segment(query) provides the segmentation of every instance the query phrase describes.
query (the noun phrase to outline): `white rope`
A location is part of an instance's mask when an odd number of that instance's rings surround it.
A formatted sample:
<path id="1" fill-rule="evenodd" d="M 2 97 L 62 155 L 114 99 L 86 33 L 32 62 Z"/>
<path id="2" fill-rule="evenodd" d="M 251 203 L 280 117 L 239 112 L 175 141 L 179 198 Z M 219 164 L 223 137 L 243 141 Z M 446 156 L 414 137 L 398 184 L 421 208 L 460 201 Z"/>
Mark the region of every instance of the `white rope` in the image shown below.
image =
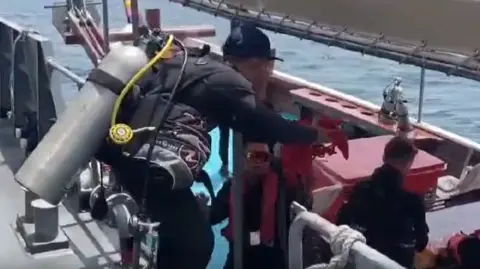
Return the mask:
<path id="1" fill-rule="evenodd" d="M 332 235 L 330 244 L 333 255 L 329 263 L 311 265 L 306 269 L 343 269 L 347 265 L 349 258 L 351 249 L 355 242 L 360 242 L 365 243 L 366 241 L 365 237 L 359 232 L 345 225 L 341 225 L 336 232 Z"/>

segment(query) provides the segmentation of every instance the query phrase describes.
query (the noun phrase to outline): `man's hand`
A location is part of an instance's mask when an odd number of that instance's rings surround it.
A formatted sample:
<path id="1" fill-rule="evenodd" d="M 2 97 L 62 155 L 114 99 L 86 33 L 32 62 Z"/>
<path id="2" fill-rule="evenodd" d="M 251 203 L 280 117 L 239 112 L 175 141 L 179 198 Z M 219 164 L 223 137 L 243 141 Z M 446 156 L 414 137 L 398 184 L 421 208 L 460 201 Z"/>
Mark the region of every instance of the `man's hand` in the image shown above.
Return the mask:
<path id="1" fill-rule="evenodd" d="M 329 142 L 340 151 L 345 159 L 348 159 L 349 155 L 349 150 L 348 139 L 341 127 L 342 121 L 328 118 L 324 116 L 322 119 L 318 120 L 317 124 L 320 128 L 318 131 L 319 135 L 318 139 L 322 139 L 326 136 Z"/>
<path id="2" fill-rule="evenodd" d="M 208 206 L 208 203 L 210 199 L 205 193 L 201 192 L 196 195 L 196 198 L 200 205 Z"/>
<path id="3" fill-rule="evenodd" d="M 208 220 L 210 214 L 209 213 L 209 208 L 208 204 L 210 199 L 205 193 L 201 192 L 201 193 L 196 194 L 196 198 L 199 205 L 200 209 L 205 215 L 205 216 Z"/>
<path id="4" fill-rule="evenodd" d="M 219 171 L 219 174 L 224 178 L 226 178 L 230 176 L 230 171 L 229 173 L 228 165 L 222 165 Z"/>
<path id="5" fill-rule="evenodd" d="M 314 143 L 317 144 L 322 145 L 326 143 L 331 142 L 328 135 L 327 134 L 325 129 L 321 128 L 317 128 L 317 133 L 318 133 L 316 142 Z"/>

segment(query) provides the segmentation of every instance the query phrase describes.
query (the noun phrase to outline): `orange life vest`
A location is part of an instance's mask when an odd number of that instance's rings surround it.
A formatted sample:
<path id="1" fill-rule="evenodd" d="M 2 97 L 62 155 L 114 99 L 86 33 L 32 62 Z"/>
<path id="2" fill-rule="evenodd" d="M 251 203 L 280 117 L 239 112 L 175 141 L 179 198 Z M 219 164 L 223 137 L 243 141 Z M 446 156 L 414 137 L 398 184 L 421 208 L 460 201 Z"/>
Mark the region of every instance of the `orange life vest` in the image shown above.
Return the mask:
<path id="1" fill-rule="evenodd" d="M 275 237 L 275 226 L 276 218 L 275 205 L 277 201 L 278 183 L 277 185 L 278 179 L 277 174 L 269 173 L 263 181 L 262 184 L 263 193 L 262 198 L 262 212 L 260 230 L 260 241 L 265 244 L 271 244 Z M 233 239 L 233 195 L 230 195 L 229 211 L 230 211 L 229 223 L 222 231 L 222 235 L 230 241 L 234 240 Z M 246 194 L 248 190 L 246 185 L 244 185 L 244 194 Z"/>
<path id="2" fill-rule="evenodd" d="M 281 149 L 282 162 L 282 166 L 287 188 L 295 188 L 300 183 L 305 184 L 303 180 L 311 176 L 312 166 L 312 150 L 310 146 L 290 145 L 283 145 Z M 263 192 L 262 199 L 262 212 L 260 230 L 260 241 L 265 244 L 271 244 L 275 238 L 276 224 L 276 205 L 278 197 L 278 176 L 276 172 L 271 169 L 262 182 L 262 188 Z M 232 194 L 230 197 L 230 214 L 229 223 L 221 233 L 228 239 L 233 240 L 233 199 Z M 311 120 L 302 120 L 298 123 L 305 124 L 310 124 Z M 245 186 L 244 191 L 244 195 L 247 190 Z"/>
<path id="3" fill-rule="evenodd" d="M 328 148 L 308 145 L 295 145 L 282 145 L 281 150 L 281 161 L 283 177 L 286 182 L 287 189 L 294 189 L 300 186 L 305 187 L 303 190 L 311 193 L 311 185 L 309 181 L 313 179 L 312 168 L 312 161 L 315 156 L 325 154 L 325 150 L 330 151 Z M 263 181 L 262 211 L 260 233 L 260 241 L 265 244 L 271 244 L 275 238 L 276 224 L 276 205 L 278 197 L 278 176 L 276 171 L 271 170 Z M 348 159 L 348 140 L 339 127 L 341 122 L 324 117 L 324 118 L 318 121 L 318 125 L 324 129 L 332 143 L 331 149 L 338 148 L 344 157 Z M 229 223 L 221 233 L 229 240 L 233 240 L 233 199 L 231 194 L 230 199 L 230 216 Z M 299 120 L 299 124 L 307 126 L 312 126 L 313 120 L 310 116 Z M 333 152 L 328 152 L 328 154 L 333 154 Z M 246 190 L 244 187 L 244 194 Z"/>
<path id="4" fill-rule="evenodd" d="M 458 264 L 461 264 L 461 259 L 458 252 L 458 247 L 461 242 L 467 238 L 467 235 L 466 235 L 462 233 L 458 233 L 449 238 L 448 242 L 447 243 L 447 249 L 448 255 L 451 255 L 455 260 Z"/>
<path id="5" fill-rule="evenodd" d="M 459 247 L 463 241 L 464 242 L 467 239 L 477 238 L 480 239 L 480 230 L 478 230 L 473 233 L 469 235 L 462 233 L 458 233 L 450 237 L 447 243 L 447 255 L 451 256 L 455 261 L 459 265 L 463 264 L 464 260 L 463 262 L 461 255 L 460 257 Z"/>

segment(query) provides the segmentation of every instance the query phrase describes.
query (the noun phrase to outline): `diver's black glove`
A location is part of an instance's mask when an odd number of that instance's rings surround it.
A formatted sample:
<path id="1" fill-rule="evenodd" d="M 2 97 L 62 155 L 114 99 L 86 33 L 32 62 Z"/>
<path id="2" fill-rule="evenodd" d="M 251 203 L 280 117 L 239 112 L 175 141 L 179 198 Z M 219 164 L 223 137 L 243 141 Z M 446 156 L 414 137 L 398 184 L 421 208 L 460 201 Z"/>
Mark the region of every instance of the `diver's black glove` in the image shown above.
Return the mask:
<path id="1" fill-rule="evenodd" d="M 91 217 L 95 220 L 100 221 L 106 218 L 108 213 L 108 205 L 106 200 L 104 187 L 102 186 L 99 191 L 98 196 L 94 203 L 93 204 L 90 211 Z"/>
<path id="2" fill-rule="evenodd" d="M 110 142 L 108 137 L 104 139 L 101 145 L 98 149 L 94 156 L 94 158 L 101 162 L 111 166 L 121 166 L 123 161 L 126 157 L 122 154 L 121 147 Z"/>

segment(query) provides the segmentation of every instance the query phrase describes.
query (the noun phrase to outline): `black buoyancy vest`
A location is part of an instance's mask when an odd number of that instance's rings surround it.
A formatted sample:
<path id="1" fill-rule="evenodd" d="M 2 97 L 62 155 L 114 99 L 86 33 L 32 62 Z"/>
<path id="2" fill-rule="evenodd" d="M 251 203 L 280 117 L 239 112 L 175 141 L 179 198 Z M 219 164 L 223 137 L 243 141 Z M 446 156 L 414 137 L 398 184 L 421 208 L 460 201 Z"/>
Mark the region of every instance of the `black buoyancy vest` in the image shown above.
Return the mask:
<path id="1" fill-rule="evenodd" d="M 231 67 L 215 60 L 208 55 L 201 57 L 189 56 L 183 75 L 173 101 L 174 105 L 167 118 L 165 124 L 158 133 L 147 132 L 136 134 L 132 142 L 123 148 L 130 155 L 139 158 L 146 158 L 146 146 L 155 138 L 155 148 L 152 157 L 161 155 L 167 150 L 182 159 L 189 168 L 193 176 L 196 177 L 210 157 L 211 147 L 211 138 L 209 134 L 211 127 L 205 116 L 200 113 L 202 104 L 196 103 L 192 96 L 192 92 L 199 92 L 207 86 L 206 79 L 213 74 L 225 72 L 235 72 Z M 160 65 L 157 72 L 153 73 L 141 91 L 143 95 L 136 103 L 128 116 L 128 124 L 134 129 L 148 126 L 157 127 L 165 110 L 167 102 L 177 80 L 181 73 L 183 58 L 181 54 L 167 60 Z M 162 165 L 171 161 L 158 158 L 157 163 Z M 178 176 L 186 175 L 183 167 L 179 170 Z M 153 157 L 151 162 L 155 162 Z"/>
<path id="2" fill-rule="evenodd" d="M 149 126 L 157 126 L 161 117 L 174 86 L 181 73 L 183 58 L 180 54 L 175 57 L 167 60 L 160 65 L 157 71 L 150 76 L 141 91 L 144 95 L 136 103 L 128 116 L 128 123 L 134 129 Z M 218 63 L 209 56 L 197 57 L 189 56 L 185 70 L 173 101 L 175 104 L 167 119 L 165 128 L 175 128 L 175 126 L 170 126 L 170 123 L 180 120 L 187 114 L 189 118 L 197 118 L 191 120 L 205 121 L 202 115 L 195 108 L 188 104 L 188 94 L 191 89 L 195 87 L 204 87 L 203 80 L 217 72 L 221 72 L 224 68 L 221 63 Z M 126 152 L 134 155 L 152 134 L 142 134 L 137 136 L 129 146 L 125 148 Z M 208 135 L 202 126 L 198 126 L 197 131 L 199 135 L 204 136 Z M 201 140 L 211 140 L 206 137 Z"/>

